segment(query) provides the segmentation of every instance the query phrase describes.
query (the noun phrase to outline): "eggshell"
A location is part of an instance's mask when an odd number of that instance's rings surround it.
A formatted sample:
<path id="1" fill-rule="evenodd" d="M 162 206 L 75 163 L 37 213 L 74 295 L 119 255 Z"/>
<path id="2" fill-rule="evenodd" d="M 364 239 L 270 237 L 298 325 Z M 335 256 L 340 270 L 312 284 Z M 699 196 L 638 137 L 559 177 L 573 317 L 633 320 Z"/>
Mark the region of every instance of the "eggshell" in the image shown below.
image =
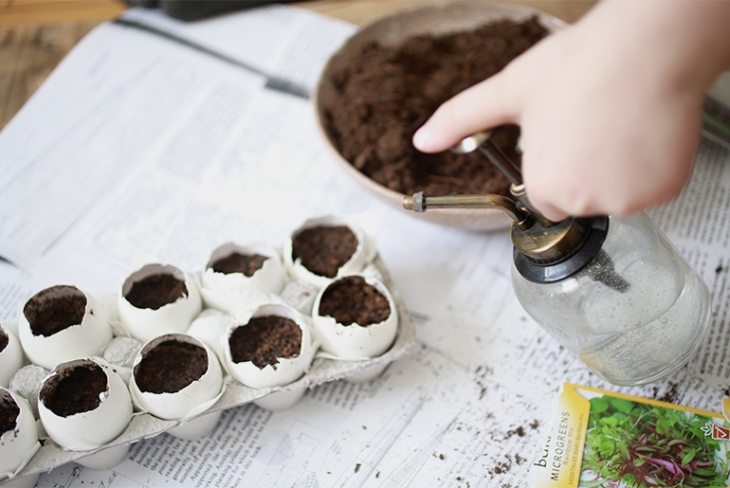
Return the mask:
<path id="1" fill-rule="evenodd" d="M 358 240 L 357 247 L 351 258 L 340 267 L 335 278 L 349 274 L 361 272 L 372 261 L 375 255 L 375 248 L 370 237 L 357 225 L 338 217 L 329 216 L 308 220 L 292 233 L 291 237 L 286 241 L 283 252 L 285 266 L 292 279 L 305 281 L 313 284 L 320 288 L 325 286 L 331 282 L 333 278 L 315 274 L 302 265 L 300 259 L 293 260 L 293 239 L 301 232 L 306 229 L 318 227 L 348 226 Z"/>
<path id="2" fill-rule="evenodd" d="M 153 338 L 167 333 L 182 332 L 186 331 L 194 319 L 202 309 L 202 301 L 198 287 L 192 275 L 187 275 L 177 268 L 169 265 L 149 264 L 129 276 L 124 282 L 121 293 L 118 298 L 118 311 L 120 320 L 132 336 L 143 342 L 147 342 Z M 134 284 L 156 274 L 168 274 L 185 283 L 187 290 L 187 295 L 179 298 L 175 301 L 164 305 L 157 309 L 143 308 L 138 308 L 131 304 L 125 297 L 131 290 Z"/>
<path id="3" fill-rule="evenodd" d="M 314 301 L 319 291 L 320 287 L 304 281 L 291 281 L 285 286 L 280 295 L 282 300 L 287 304 L 293 307 L 306 316 L 311 316 L 312 309 Z"/>
<path id="4" fill-rule="evenodd" d="M 31 362 L 50 370 L 60 363 L 74 359 L 100 355 L 103 348 L 112 338 L 112 330 L 107 318 L 103 305 L 91 295 L 72 286 L 61 285 L 45 289 L 35 295 L 20 309 L 18 329 L 20 341 L 25 352 Z M 48 336 L 36 335 L 31 328 L 28 315 L 31 309 L 29 305 L 32 301 L 40 305 L 40 309 L 45 311 L 64 299 L 82 294 L 86 300 L 84 315 L 80 323 L 73 325 Z M 41 320 L 40 312 L 35 320 Z"/>
<path id="5" fill-rule="evenodd" d="M 170 420 L 182 419 L 200 414 L 211 407 L 220 397 L 223 391 L 223 380 L 221 367 L 213 351 L 201 341 L 187 334 L 176 333 L 168 334 L 150 340 L 142 349 L 135 360 L 133 371 L 149 351 L 153 350 L 158 345 L 168 341 L 174 341 L 185 342 L 196 345 L 205 349 L 208 361 L 205 373 L 199 378 L 177 392 L 165 393 L 142 392 L 137 383 L 134 372 L 130 381 L 130 392 L 135 405 L 138 409 L 145 411 L 161 419 Z"/>
<path id="6" fill-rule="evenodd" d="M 197 339 L 206 345 L 214 352 L 222 364 L 224 358 L 223 347 L 223 338 L 235 321 L 232 315 L 216 309 L 205 309 L 201 313 L 193 322 L 187 332 L 191 336 Z"/>
<path id="7" fill-rule="evenodd" d="M 206 306 L 215 308 L 232 313 L 243 311 L 253 302 L 255 307 L 257 298 L 279 294 L 285 283 L 285 274 L 279 253 L 269 246 L 257 243 L 245 246 L 240 246 L 233 243 L 226 243 L 213 251 L 206 269 L 201 275 L 201 282 L 200 291 Z M 256 254 L 267 257 L 262 266 L 257 270 L 250 277 L 241 272 L 227 274 L 215 271 L 211 266 L 219 260 L 227 257 L 235 253 L 246 255 Z"/>
<path id="8" fill-rule="evenodd" d="M 18 407 L 20 412 L 16 420 L 15 428 L 0 434 L 0 483 L 14 477 L 28 463 L 40 446 L 35 420 L 29 405 L 22 397 L 5 388 L 0 388 L 0 400 L 5 401 L 13 401 Z"/>
<path id="9" fill-rule="evenodd" d="M 129 337 L 115 337 L 104 349 L 102 357 L 110 364 L 114 366 L 116 371 L 127 384 L 131 377 L 131 368 L 136 357 L 143 345 L 139 340 Z"/>
<path id="10" fill-rule="evenodd" d="M 43 379 L 48 375 L 50 371 L 40 366 L 31 364 L 23 367 L 18 370 L 15 375 L 11 378 L 9 386 L 13 392 L 18 394 L 28 402 L 33 412 L 35 418 L 39 419 L 38 404 L 38 394 L 41 388 Z"/>
<path id="11" fill-rule="evenodd" d="M 62 448 L 72 451 L 84 451 L 98 448 L 118 437 L 126 428 L 130 422 L 133 409 L 129 392 L 122 378 L 114 372 L 113 367 L 100 358 L 88 358 L 73 360 L 60 364 L 44 379 L 38 404 L 42 424 L 49 436 Z M 101 402 L 95 409 L 65 417 L 58 415 L 46 406 L 43 398 L 47 393 L 51 394 L 56 380 L 72 372 L 75 368 L 87 365 L 95 365 L 101 368 L 107 379 L 107 388 L 100 396 Z"/>
<path id="12" fill-rule="evenodd" d="M 279 304 L 266 304 L 244 314 L 235 316 L 235 322 L 229 328 L 223 339 L 224 366 L 230 375 L 242 384 L 254 388 L 261 388 L 285 385 L 298 379 L 308 370 L 318 347 L 318 343 L 313 340 L 310 328 L 309 319 L 290 306 Z M 240 326 L 246 326 L 251 318 L 273 316 L 283 317 L 291 320 L 299 326 L 302 332 L 301 347 L 298 355 L 290 358 L 278 358 L 278 363 L 274 365 L 268 364 L 261 369 L 250 361 L 237 363 L 233 361 L 228 341 L 233 332 Z"/>
<path id="13" fill-rule="evenodd" d="M 7 338 L 7 344 L 0 352 L 0 387 L 7 388 L 12 377 L 23 365 L 24 358 L 21 344 L 11 329 L 4 329 L 0 323 L 0 338 L 4 337 Z"/>
<path id="14" fill-rule="evenodd" d="M 342 359 L 356 359 L 376 357 L 389 349 L 396 337 L 398 326 L 398 316 L 394 301 L 391 294 L 384 284 L 372 276 L 357 274 L 364 279 L 366 283 L 372 286 L 387 298 L 390 308 L 390 313 L 387 319 L 379 323 L 363 327 L 358 324 L 340 325 L 332 316 L 322 316 L 319 312 L 321 299 L 328 287 L 323 288 L 319 293 L 315 301 L 313 309 L 314 330 L 321 343 L 322 350 Z"/>

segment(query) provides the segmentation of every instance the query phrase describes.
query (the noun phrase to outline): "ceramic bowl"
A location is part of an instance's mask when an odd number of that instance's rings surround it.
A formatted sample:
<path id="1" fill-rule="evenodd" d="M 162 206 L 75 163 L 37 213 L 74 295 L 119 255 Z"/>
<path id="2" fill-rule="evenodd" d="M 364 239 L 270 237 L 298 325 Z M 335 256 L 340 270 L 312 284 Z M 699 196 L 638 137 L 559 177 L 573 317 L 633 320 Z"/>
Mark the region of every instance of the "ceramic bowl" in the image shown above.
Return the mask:
<path id="1" fill-rule="evenodd" d="M 412 36 L 431 34 L 435 36 L 473 30 L 485 24 L 501 20 L 525 21 L 536 15 L 540 22 L 551 33 L 564 25 L 562 21 L 535 9 L 521 5 L 484 2 L 463 2 L 425 5 L 408 8 L 375 20 L 360 27 L 329 60 L 321 75 L 313 97 L 318 129 L 327 147 L 340 167 L 356 182 L 383 202 L 412 216 L 432 223 L 474 231 L 485 231 L 507 228 L 512 221 L 503 211 L 492 209 L 434 209 L 419 213 L 403 209 L 402 202 L 405 195 L 381 185 L 359 171 L 339 153 L 332 135 L 327 127 L 325 110 L 336 96 L 335 75 L 347 66 L 364 45 L 376 41 L 382 45 L 396 47 Z"/>

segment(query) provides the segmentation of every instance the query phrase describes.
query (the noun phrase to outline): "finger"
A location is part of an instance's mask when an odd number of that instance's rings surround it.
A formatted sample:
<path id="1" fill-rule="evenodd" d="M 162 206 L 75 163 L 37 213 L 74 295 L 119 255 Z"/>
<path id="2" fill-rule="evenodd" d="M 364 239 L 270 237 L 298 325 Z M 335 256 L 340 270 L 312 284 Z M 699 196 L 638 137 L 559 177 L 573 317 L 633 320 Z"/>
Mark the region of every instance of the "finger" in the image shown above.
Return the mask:
<path id="1" fill-rule="evenodd" d="M 503 71 L 465 90 L 441 105 L 429 119 L 415 134 L 413 138 L 414 146 L 420 151 L 430 153 L 443 151 L 453 146 L 464 138 L 475 133 L 506 123 L 516 122 L 518 112 L 516 98 L 509 90 L 509 76 L 507 72 Z"/>

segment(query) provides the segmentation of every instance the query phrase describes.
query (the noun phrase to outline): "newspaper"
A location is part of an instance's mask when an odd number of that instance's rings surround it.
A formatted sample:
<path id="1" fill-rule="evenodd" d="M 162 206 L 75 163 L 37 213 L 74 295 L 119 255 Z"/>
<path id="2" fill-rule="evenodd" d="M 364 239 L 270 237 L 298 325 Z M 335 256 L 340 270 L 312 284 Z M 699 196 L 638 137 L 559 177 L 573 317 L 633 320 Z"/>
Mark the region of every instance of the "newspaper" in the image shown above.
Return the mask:
<path id="1" fill-rule="evenodd" d="M 279 243 L 306 218 L 330 213 L 355 218 L 367 229 L 417 325 L 416 347 L 373 382 L 357 385 L 338 381 L 315 387 L 290 411 L 270 413 L 250 404 L 226 411 L 212 435 L 197 441 L 182 441 L 166 434 L 134 443 L 126 460 L 110 470 L 94 471 L 69 462 L 40 476 L 37 486 L 68 487 L 236 486 L 347 487 L 374 486 L 525 487 L 528 470 L 548 432 L 553 402 L 565 381 L 716 411 L 730 391 L 728 348 L 730 167 L 728 150 L 704 140 L 691 183 L 674 203 L 648 212 L 705 280 L 713 295 L 712 327 L 705 342 L 689 363 L 665 380 L 642 388 L 620 388 L 606 384 L 555 342 L 522 310 L 510 286 L 511 246 L 507 232 L 480 234 L 438 227 L 381 204 L 339 170 L 317 135 L 311 101 L 266 86 L 271 76 L 287 77 L 285 67 L 299 45 L 318 46 L 296 51 L 298 65 L 321 63 L 355 28 L 293 7 L 278 6 L 215 19 L 216 27 L 176 25 L 174 33 L 211 49 L 228 45 L 227 56 L 257 67 L 257 73 L 153 34 L 124 25 L 102 24 L 79 44 L 0 135 L 0 255 L 16 265 L 0 262 L 0 318 L 15 318 L 17 302 L 46 286 L 71 283 L 89 291 L 114 293 L 135 265 L 152 260 L 170 263 L 187 270 L 201 270 L 213 248 L 226 241 Z M 267 26 L 268 42 L 238 42 L 234 36 L 251 18 Z M 166 20 L 139 10 L 130 19 L 163 28 Z M 298 83 L 313 87 L 309 74 Z M 305 40 L 291 32 L 306 32 Z"/>

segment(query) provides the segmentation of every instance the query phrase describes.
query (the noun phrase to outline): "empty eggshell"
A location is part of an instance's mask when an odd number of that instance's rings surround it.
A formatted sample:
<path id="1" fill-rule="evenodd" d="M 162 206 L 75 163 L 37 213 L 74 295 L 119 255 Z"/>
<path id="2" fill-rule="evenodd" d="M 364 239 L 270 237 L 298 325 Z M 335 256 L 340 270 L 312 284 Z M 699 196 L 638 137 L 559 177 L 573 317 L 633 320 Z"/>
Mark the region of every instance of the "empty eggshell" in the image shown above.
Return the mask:
<path id="1" fill-rule="evenodd" d="M 389 291 L 384 284 L 372 276 L 362 275 L 352 275 L 334 280 L 331 284 L 321 290 L 316 298 L 313 309 L 314 330 L 322 345 L 322 350 L 343 359 L 358 359 L 375 357 L 385 352 L 392 344 L 397 334 L 398 326 L 398 316 L 394 301 Z M 320 314 L 320 307 L 322 298 L 329 289 L 336 286 L 340 280 L 347 280 L 354 277 L 359 277 L 368 285 L 372 286 L 386 298 L 389 305 L 390 313 L 383 321 L 365 326 L 355 323 L 345 325 L 338 323 L 334 317 Z M 354 308 L 359 304 L 351 304 L 348 308 Z"/>
<path id="2" fill-rule="evenodd" d="M 20 470 L 28 463 L 40 446 L 38 439 L 38 432 L 33 414 L 26 400 L 11 391 L 0 387 L 0 426 L 6 427 L 0 434 L 0 483 L 15 477 Z"/>
<path id="3" fill-rule="evenodd" d="M 162 334 L 186 331 L 192 321 L 202 310 L 202 302 L 198 287 L 192 275 L 187 275 L 177 268 L 169 265 L 149 264 L 129 276 L 125 281 L 118 299 L 119 318 L 131 335 L 144 343 Z M 157 297 L 149 292 L 156 289 L 162 296 Z M 147 286 L 149 290 L 137 291 Z"/>
<path id="4" fill-rule="evenodd" d="M 39 396 L 39 410 L 42 423 L 49 436 L 62 448 L 72 451 L 85 451 L 95 449 L 113 440 L 123 432 L 130 422 L 133 409 L 129 392 L 122 378 L 115 372 L 113 367 L 100 358 L 88 358 L 74 360 L 59 364 L 44 380 Z"/>
<path id="5" fill-rule="evenodd" d="M 285 244 L 283 253 L 283 257 L 286 269 L 294 280 L 302 280 L 313 284 L 320 288 L 327 285 L 334 278 L 362 271 L 373 259 L 375 255 L 375 247 L 370 238 L 358 225 L 338 217 L 329 216 L 308 220 L 296 230 L 292 234 Z M 314 273 L 303 265 L 300 258 L 293 259 L 293 243 L 297 236 L 306 230 L 319 227 L 338 227 L 340 226 L 348 227 L 353 233 L 358 241 L 356 249 L 347 261 L 339 267 L 335 277 L 329 277 Z"/>
<path id="6" fill-rule="evenodd" d="M 18 329 L 20 341 L 25 352 L 31 362 L 50 370 L 60 363 L 68 360 L 93 356 L 99 356 L 103 348 L 112 338 L 112 331 L 103 305 L 91 295 L 73 286 L 59 285 L 42 290 L 27 301 L 20 311 Z"/>
<path id="7" fill-rule="evenodd" d="M 257 305 L 271 295 L 277 295 L 282 289 L 285 282 L 285 275 L 279 253 L 269 246 L 262 244 L 254 244 L 246 246 L 240 246 L 233 243 L 227 243 L 216 249 L 212 254 L 204 272 L 201 276 L 201 294 L 206 306 L 216 308 L 231 313 L 240 312 Z M 244 256 L 260 256 L 264 260 L 256 270 L 250 269 L 243 271 L 234 271 L 241 267 Z"/>
<path id="8" fill-rule="evenodd" d="M 223 343 L 222 339 L 235 320 L 232 315 L 219 310 L 210 308 L 203 310 L 199 316 L 194 320 L 187 332 L 191 336 L 206 344 L 216 355 L 222 364 L 224 356 L 222 347 Z"/>
<path id="9" fill-rule="evenodd" d="M 8 388 L 11 377 L 23 366 L 24 361 L 22 347 L 19 341 L 12 330 L 3 328 L 2 324 L 0 324 L 0 387 Z"/>
<path id="10" fill-rule="evenodd" d="M 177 420 L 198 415 L 213 406 L 223 393 L 223 380 L 221 367 L 213 351 L 201 341 L 187 334 L 175 333 L 161 336 L 150 340 L 142 349 L 135 360 L 132 377 L 130 381 L 130 391 L 135 405 L 139 409 L 164 420 Z M 144 377 L 152 372 L 147 368 L 165 367 L 159 375 L 175 382 L 173 387 L 168 383 L 151 388 L 145 381 Z M 171 354 L 174 360 L 166 362 L 161 355 Z M 190 377 L 200 374 L 196 379 L 185 380 L 185 376 Z M 201 368 L 199 363 L 203 361 L 205 365 Z M 160 386 L 160 391 L 152 391 Z"/>
<path id="11" fill-rule="evenodd" d="M 298 379 L 308 370 L 318 347 L 318 343 L 313 340 L 310 328 L 309 319 L 290 306 L 279 304 L 267 304 L 235 317 L 236 321 L 230 327 L 224 337 L 223 351 L 224 357 L 224 366 L 231 376 L 244 385 L 254 388 L 261 388 L 285 385 Z M 239 328 L 248 326 L 252 318 L 270 317 L 268 316 L 279 317 L 290 320 L 300 327 L 301 335 L 301 342 L 299 352 L 289 358 L 277 356 L 275 364 L 270 363 L 260 367 L 250 361 L 235 362 L 230 345 L 230 339 Z"/>

